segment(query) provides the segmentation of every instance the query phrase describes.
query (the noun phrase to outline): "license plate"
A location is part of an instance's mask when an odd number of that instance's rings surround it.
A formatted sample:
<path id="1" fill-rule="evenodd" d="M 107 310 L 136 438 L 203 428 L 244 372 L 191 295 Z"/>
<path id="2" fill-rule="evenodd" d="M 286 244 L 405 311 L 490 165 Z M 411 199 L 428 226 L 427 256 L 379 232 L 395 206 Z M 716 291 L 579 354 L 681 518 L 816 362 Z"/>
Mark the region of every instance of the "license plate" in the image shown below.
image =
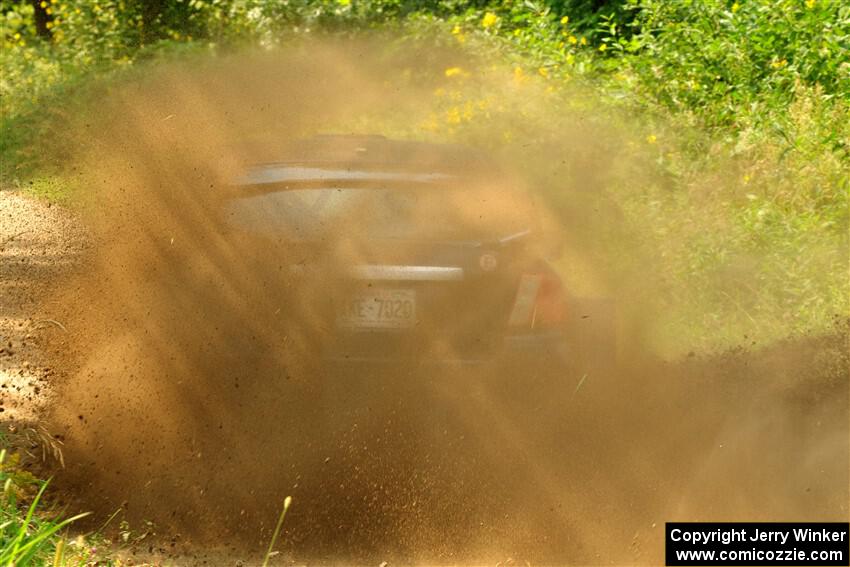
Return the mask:
<path id="1" fill-rule="evenodd" d="M 410 289 L 393 289 L 369 288 L 358 292 L 342 305 L 337 319 L 340 326 L 359 328 L 408 328 L 414 326 L 416 322 L 416 298 L 415 291 Z"/>

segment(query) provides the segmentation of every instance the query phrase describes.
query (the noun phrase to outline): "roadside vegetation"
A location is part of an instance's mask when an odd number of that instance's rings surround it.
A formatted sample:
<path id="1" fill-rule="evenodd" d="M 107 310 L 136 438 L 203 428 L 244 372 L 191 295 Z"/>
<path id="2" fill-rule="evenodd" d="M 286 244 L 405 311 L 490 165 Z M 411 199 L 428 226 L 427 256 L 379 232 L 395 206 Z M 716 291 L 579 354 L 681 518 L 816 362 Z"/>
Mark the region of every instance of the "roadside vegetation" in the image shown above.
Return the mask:
<path id="1" fill-rule="evenodd" d="M 68 546 L 66 528 L 88 514 L 64 517 L 60 511 L 46 508 L 43 498 L 50 482 L 39 480 L 22 465 L 20 453 L 16 452 L 11 453 L 4 447 L 0 452 L 0 481 L 2 488 L 0 499 L 0 565 L 22 567 L 49 565 L 61 566 L 72 565 L 85 565 L 89 559 L 94 559 L 95 548 L 91 546 L 81 537 L 74 540 Z"/>

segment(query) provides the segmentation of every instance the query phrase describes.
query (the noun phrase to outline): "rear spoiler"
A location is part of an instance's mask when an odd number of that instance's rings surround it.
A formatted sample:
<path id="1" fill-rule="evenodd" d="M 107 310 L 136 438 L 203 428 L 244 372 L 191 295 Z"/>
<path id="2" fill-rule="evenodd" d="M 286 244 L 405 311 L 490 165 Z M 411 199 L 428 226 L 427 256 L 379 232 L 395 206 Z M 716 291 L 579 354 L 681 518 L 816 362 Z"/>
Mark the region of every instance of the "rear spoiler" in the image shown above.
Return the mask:
<path id="1" fill-rule="evenodd" d="M 509 245 L 517 241 L 524 239 L 532 234 L 532 230 L 529 228 L 507 236 L 498 239 L 497 242 L 499 246 L 504 246 Z"/>
<path id="2" fill-rule="evenodd" d="M 323 188 L 348 188 L 431 185 L 449 184 L 459 179 L 456 175 L 433 172 L 405 172 L 354 170 L 341 166 L 334 169 L 280 164 L 256 168 L 237 178 L 230 185 L 230 191 L 239 194 L 255 194 L 298 189 Z"/>

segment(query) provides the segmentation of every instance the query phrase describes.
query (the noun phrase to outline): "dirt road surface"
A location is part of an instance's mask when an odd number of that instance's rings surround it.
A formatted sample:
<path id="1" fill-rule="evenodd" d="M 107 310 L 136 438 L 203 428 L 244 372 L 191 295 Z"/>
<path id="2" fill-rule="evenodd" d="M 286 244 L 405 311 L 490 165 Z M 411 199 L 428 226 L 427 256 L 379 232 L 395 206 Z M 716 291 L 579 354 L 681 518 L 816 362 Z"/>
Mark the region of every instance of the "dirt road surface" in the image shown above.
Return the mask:
<path id="1" fill-rule="evenodd" d="M 61 322 L 50 318 L 43 309 L 48 291 L 74 269 L 84 248 L 84 239 L 81 229 L 68 211 L 7 190 L 0 190 L 0 413 L 0 419 L 5 421 L 26 422 L 35 420 L 50 399 L 52 381 L 56 371 L 51 362 L 50 352 L 61 351 L 67 329 Z"/>

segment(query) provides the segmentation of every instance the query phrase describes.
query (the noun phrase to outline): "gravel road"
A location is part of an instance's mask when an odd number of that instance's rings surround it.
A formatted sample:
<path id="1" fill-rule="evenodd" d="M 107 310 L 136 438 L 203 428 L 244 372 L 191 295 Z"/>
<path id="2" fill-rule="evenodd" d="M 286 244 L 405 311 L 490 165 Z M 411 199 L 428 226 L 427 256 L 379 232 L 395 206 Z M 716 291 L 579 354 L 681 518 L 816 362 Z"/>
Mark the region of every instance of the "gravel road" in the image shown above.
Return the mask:
<path id="1" fill-rule="evenodd" d="M 0 422 L 27 422 L 35 420 L 50 398 L 52 378 L 55 372 L 49 361 L 49 351 L 62 348 L 65 326 L 46 313 L 44 301 L 52 286 L 75 267 L 85 247 L 83 232 L 67 210 L 8 190 L 0 190 Z"/>

